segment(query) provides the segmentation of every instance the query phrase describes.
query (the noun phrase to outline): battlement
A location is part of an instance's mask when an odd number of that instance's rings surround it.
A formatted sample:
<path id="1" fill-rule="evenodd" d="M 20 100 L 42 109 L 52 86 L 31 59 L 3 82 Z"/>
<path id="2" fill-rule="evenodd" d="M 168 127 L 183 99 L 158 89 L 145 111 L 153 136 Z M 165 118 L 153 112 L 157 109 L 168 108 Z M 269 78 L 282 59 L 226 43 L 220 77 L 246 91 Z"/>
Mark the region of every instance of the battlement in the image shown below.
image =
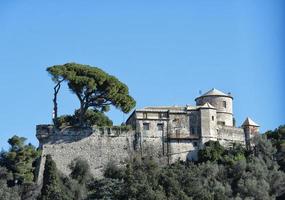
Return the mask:
<path id="1" fill-rule="evenodd" d="M 231 145 L 231 143 L 239 143 L 243 145 L 245 145 L 245 134 L 243 129 L 241 128 L 234 127 L 228 126 L 223 126 L 219 125 L 218 128 L 217 138 L 220 142 L 222 145 L 227 146 Z"/>
<path id="2" fill-rule="evenodd" d="M 57 129 L 54 125 L 48 124 L 44 125 L 37 125 L 36 128 L 36 136 L 40 143 L 40 147 L 44 144 L 55 144 L 67 142 L 67 143 L 72 142 L 74 142 L 88 137 L 92 135 L 94 135 L 102 137 L 117 137 L 122 136 L 124 137 L 128 135 L 132 129 L 128 126 L 123 126 L 103 127 L 99 127 L 95 126 L 91 127 L 67 127 L 63 129 Z"/>

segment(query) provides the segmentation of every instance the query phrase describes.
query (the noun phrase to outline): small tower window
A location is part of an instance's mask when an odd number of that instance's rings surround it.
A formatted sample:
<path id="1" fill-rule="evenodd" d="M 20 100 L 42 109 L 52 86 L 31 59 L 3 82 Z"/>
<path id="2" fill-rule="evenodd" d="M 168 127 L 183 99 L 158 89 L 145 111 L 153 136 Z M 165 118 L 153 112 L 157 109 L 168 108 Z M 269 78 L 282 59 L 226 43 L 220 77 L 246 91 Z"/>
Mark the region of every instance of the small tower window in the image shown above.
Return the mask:
<path id="1" fill-rule="evenodd" d="M 143 130 L 149 130 L 150 126 L 149 128 L 149 123 L 143 123 Z"/>
<path id="2" fill-rule="evenodd" d="M 160 131 L 164 130 L 163 129 L 163 124 L 162 123 L 158 123 L 157 125 L 157 129 Z"/>
<path id="3" fill-rule="evenodd" d="M 214 121 L 214 116 L 212 116 L 212 121 Z"/>
<path id="4" fill-rule="evenodd" d="M 227 106 L 227 105 L 226 101 L 223 101 L 223 107 L 226 108 Z"/>
<path id="5" fill-rule="evenodd" d="M 159 118 L 167 118 L 167 113 L 163 112 L 164 113 L 159 113 Z"/>

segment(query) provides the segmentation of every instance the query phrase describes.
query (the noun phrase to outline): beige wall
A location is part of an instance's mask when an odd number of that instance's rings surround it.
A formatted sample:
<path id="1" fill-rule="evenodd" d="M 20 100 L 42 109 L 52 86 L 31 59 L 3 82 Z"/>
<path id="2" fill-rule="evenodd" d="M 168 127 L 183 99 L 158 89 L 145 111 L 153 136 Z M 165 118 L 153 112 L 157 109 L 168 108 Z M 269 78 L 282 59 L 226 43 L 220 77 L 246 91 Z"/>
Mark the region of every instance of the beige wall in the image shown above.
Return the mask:
<path id="1" fill-rule="evenodd" d="M 228 97 L 216 96 L 205 96 L 207 97 L 202 97 L 197 99 L 196 102 L 197 105 L 200 106 L 208 102 L 209 103 L 217 109 L 217 115 L 218 121 L 225 122 L 225 125 L 228 126 L 233 126 L 233 102 L 232 98 Z M 226 102 L 226 108 L 224 107 L 224 103 L 222 102 Z"/>

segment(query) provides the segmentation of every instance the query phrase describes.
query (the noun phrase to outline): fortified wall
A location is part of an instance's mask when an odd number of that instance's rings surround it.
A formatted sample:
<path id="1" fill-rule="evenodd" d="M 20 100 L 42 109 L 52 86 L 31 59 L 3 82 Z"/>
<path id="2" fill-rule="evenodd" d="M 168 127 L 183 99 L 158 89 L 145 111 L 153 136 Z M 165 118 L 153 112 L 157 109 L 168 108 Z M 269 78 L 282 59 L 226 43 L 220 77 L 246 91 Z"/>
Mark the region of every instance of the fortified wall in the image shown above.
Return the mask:
<path id="1" fill-rule="evenodd" d="M 40 147 L 42 151 L 37 177 L 40 183 L 43 175 L 46 155 L 50 154 L 61 172 L 68 176 L 70 172 L 69 165 L 75 158 L 84 158 L 90 166 L 91 172 L 95 177 L 102 177 L 104 169 L 110 161 L 117 165 L 124 165 L 126 160 L 132 158 L 135 154 L 144 155 L 151 155 L 160 163 L 164 165 L 180 160 L 193 160 L 197 159 L 197 151 L 201 148 L 205 142 L 211 140 L 218 141 L 224 146 L 229 146 L 235 142 L 245 145 L 245 137 L 243 129 L 234 127 L 220 126 L 217 135 L 203 136 L 192 136 L 186 133 L 180 132 L 172 132 L 160 134 L 156 134 L 147 132 L 138 132 L 134 130 L 127 130 L 118 128 L 100 128 L 96 127 L 84 128 L 68 128 L 61 130 L 56 129 L 53 125 L 37 125 L 37 137 L 40 142 Z"/>
<path id="2" fill-rule="evenodd" d="M 172 162 L 167 156 L 167 150 L 172 151 L 172 155 L 177 155 L 181 151 L 174 146 L 170 147 L 161 137 L 153 135 L 149 137 L 145 135 L 144 137 L 133 130 L 128 130 L 117 128 L 100 128 L 96 127 L 86 128 L 68 128 L 61 130 L 56 129 L 53 125 L 38 125 L 36 135 L 40 143 L 40 147 L 42 151 L 38 172 L 38 181 L 42 180 L 46 156 L 46 155 L 50 154 L 55 162 L 58 168 L 63 174 L 68 175 L 70 172 L 69 165 L 75 158 L 84 158 L 89 163 L 92 174 L 96 177 L 102 177 L 103 171 L 105 167 L 109 162 L 113 162 L 118 165 L 123 165 L 127 159 L 131 158 L 135 153 L 144 154 L 149 154 L 158 159 L 160 163 Z M 184 153 L 185 155 L 186 150 L 185 148 Z"/>
<path id="3" fill-rule="evenodd" d="M 122 131 L 118 129 L 107 129 L 87 128 L 83 129 L 69 128 L 60 131 L 56 129 L 51 125 L 37 125 L 37 138 L 39 139 L 42 152 L 38 175 L 38 181 L 42 180 L 42 178 L 45 162 L 46 155 L 50 154 L 55 162 L 59 170 L 64 174 L 68 175 L 70 172 L 68 165 L 77 157 L 86 159 L 90 166 L 91 171 L 94 176 L 102 176 L 102 171 L 109 161 L 113 161 L 119 164 L 132 155 L 135 147 L 133 132 L 126 131 Z"/>

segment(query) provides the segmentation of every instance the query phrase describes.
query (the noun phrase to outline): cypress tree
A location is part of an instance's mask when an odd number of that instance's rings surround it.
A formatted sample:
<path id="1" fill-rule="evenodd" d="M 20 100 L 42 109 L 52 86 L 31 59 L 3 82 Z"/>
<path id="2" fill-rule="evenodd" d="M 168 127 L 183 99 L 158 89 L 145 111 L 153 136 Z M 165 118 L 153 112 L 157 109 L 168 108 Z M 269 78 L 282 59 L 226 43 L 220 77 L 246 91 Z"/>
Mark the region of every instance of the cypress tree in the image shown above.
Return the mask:
<path id="1" fill-rule="evenodd" d="M 47 155 L 46 158 L 45 167 L 43 177 L 43 186 L 41 191 L 41 195 L 39 199 L 40 200 L 62 200 L 63 198 L 62 193 L 61 195 L 60 179 L 57 171 L 56 164 L 52 159 L 50 155 Z"/>

